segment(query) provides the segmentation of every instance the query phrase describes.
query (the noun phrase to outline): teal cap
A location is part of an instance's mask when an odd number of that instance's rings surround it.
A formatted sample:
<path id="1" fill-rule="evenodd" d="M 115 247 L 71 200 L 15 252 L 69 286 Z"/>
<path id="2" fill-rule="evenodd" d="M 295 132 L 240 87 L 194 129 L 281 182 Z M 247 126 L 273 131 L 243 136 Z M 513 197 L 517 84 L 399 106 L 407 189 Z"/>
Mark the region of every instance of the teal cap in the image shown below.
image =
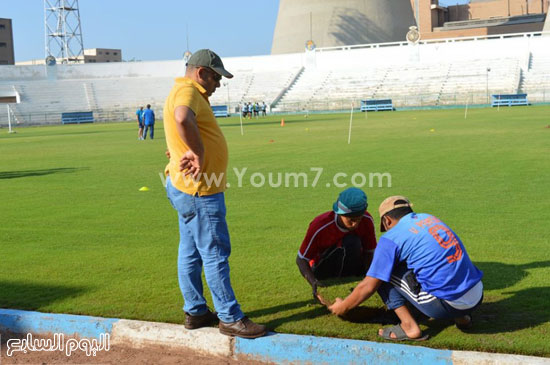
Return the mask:
<path id="1" fill-rule="evenodd" d="M 364 213 L 368 207 L 367 198 L 366 194 L 360 189 L 355 187 L 351 187 L 343 191 L 339 194 L 338 199 L 333 205 L 333 210 L 336 214 L 343 215 L 358 215 Z"/>

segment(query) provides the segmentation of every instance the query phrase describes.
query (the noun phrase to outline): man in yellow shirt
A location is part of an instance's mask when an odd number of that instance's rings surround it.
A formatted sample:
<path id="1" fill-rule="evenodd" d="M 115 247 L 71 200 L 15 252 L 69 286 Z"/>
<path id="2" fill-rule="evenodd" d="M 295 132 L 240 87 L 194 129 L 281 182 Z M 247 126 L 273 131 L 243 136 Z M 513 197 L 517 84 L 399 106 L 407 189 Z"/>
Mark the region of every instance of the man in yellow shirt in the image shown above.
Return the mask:
<path id="1" fill-rule="evenodd" d="M 179 216 L 180 238 L 178 257 L 178 275 L 180 288 L 184 297 L 185 327 L 189 330 L 211 325 L 219 319 L 219 329 L 222 334 L 251 338 L 262 336 L 266 333 L 266 327 L 253 322 L 242 313 L 230 283 L 228 258 L 231 250 L 229 234 L 225 217 L 226 210 L 224 196 L 228 158 L 227 143 L 213 114 L 208 98 L 219 87 L 222 76 L 230 79 L 234 76 L 224 68 L 221 58 L 211 50 L 203 49 L 194 53 L 188 61 L 185 77 L 176 79 L 164 106 L 164 126 L 170 161 L 167 167 L 168 176 L 166 189 L 168 197 Z M 201 274 L 203 265 L 206 280 L 211 292 L 217 316 L 208 309 L 203 293 Z"/>

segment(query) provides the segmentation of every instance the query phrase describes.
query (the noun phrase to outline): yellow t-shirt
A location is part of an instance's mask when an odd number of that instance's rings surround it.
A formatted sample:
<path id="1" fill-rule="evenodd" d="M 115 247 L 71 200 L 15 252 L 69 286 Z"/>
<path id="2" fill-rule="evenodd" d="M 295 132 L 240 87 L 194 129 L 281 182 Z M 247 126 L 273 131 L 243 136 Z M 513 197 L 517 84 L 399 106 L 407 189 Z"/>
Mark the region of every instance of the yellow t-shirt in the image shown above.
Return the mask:
<path id="1" fill-rule="evenodd" d="M 182 192 L 189 194 L 210 195 L 225 191 L 226 185 L 226 172 L 228 161 L 228 153 L 227 144 L 213 113 L 204 88 L 199 84 L 189 78 L 185 77 L 176 79 L 173 87 L 166 101 L 164 109 L 164 127 L 167 144 L 170 155 L 170 161 L 166 169 L 169 173 L 172 185 Z M 179 163 L 183 155 L 189 149 L 177 132 L 174 112 L 177 106 L 187 106 L 194 112 L 205 153 L 203 170 L 198 180 L 194 181 L 190 175 L 186 177 L 179 169 Z"/>

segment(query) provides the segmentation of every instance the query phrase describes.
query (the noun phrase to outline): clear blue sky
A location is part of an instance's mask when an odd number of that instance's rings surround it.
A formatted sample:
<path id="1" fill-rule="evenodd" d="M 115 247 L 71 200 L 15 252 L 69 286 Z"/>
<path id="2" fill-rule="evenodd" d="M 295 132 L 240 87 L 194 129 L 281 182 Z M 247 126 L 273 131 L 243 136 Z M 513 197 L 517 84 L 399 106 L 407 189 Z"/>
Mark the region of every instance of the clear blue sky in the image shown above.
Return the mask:
<path id="1" fill-rule="evenodd" d="M 121 48 L 123 59 L 152 60 L 167 60 L 180 59 L 186 49 L 186 26 L 188 25 L 190 50 L 194 51 L 201 48 L 211 48 L 223 57 L 269 54 L 278 10 L 278 0 L 98 0 L 79 0 L 84 48 Z M 15 55 L 16 61 L 44 58 L 44 0 L 0 0 L 0 18 L 11 18 L 13 27 Z"/>
<path id="2" fill-rule="evenodd" d="M 269 54 L 278 10 L 278 0 L 96 0 L 79 0 L 84 48 L 121 48 L 124 60 L 167 60 L 180 59 L 186 49 L 187 25 L 189 30 L 189 44 L 191 52 L 201 48 L 211 48 L 223 57 L 257 55 Z M 22 61 L 44 58 L 44 10 L 43 0 L 0 0 L 0 17 L 12 19 L 14 32 L 15 61 Z M 440 0 L 441 5 L 452 5 L 465 3 L 469 0 Z"/>

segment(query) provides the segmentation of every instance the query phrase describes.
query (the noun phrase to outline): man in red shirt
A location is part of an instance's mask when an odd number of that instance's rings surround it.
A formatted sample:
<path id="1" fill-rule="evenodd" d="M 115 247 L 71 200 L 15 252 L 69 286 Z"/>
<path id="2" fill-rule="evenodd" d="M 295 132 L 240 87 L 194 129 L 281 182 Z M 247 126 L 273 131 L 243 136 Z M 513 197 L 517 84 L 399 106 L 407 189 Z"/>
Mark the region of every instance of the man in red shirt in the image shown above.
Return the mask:
<path id="1" fill-rule="evenodd" d="M 367 197 L 362 190 L 354 187 L 347 189 L 340 193 L 338 199 L 333 205 L 333 210 L 317 216 L 310 224 L 306 235 L 298 252 L 296 263 L 301 273 L 311 286 L 313 290 L 313 295 L 317 300 L 317 287 L 322 285 L 321 280 L 332 277 L 353 276 L 364 276 L 371 263 L 376 243 L 374 224 L 372 216 L 367 212 Z"/>

